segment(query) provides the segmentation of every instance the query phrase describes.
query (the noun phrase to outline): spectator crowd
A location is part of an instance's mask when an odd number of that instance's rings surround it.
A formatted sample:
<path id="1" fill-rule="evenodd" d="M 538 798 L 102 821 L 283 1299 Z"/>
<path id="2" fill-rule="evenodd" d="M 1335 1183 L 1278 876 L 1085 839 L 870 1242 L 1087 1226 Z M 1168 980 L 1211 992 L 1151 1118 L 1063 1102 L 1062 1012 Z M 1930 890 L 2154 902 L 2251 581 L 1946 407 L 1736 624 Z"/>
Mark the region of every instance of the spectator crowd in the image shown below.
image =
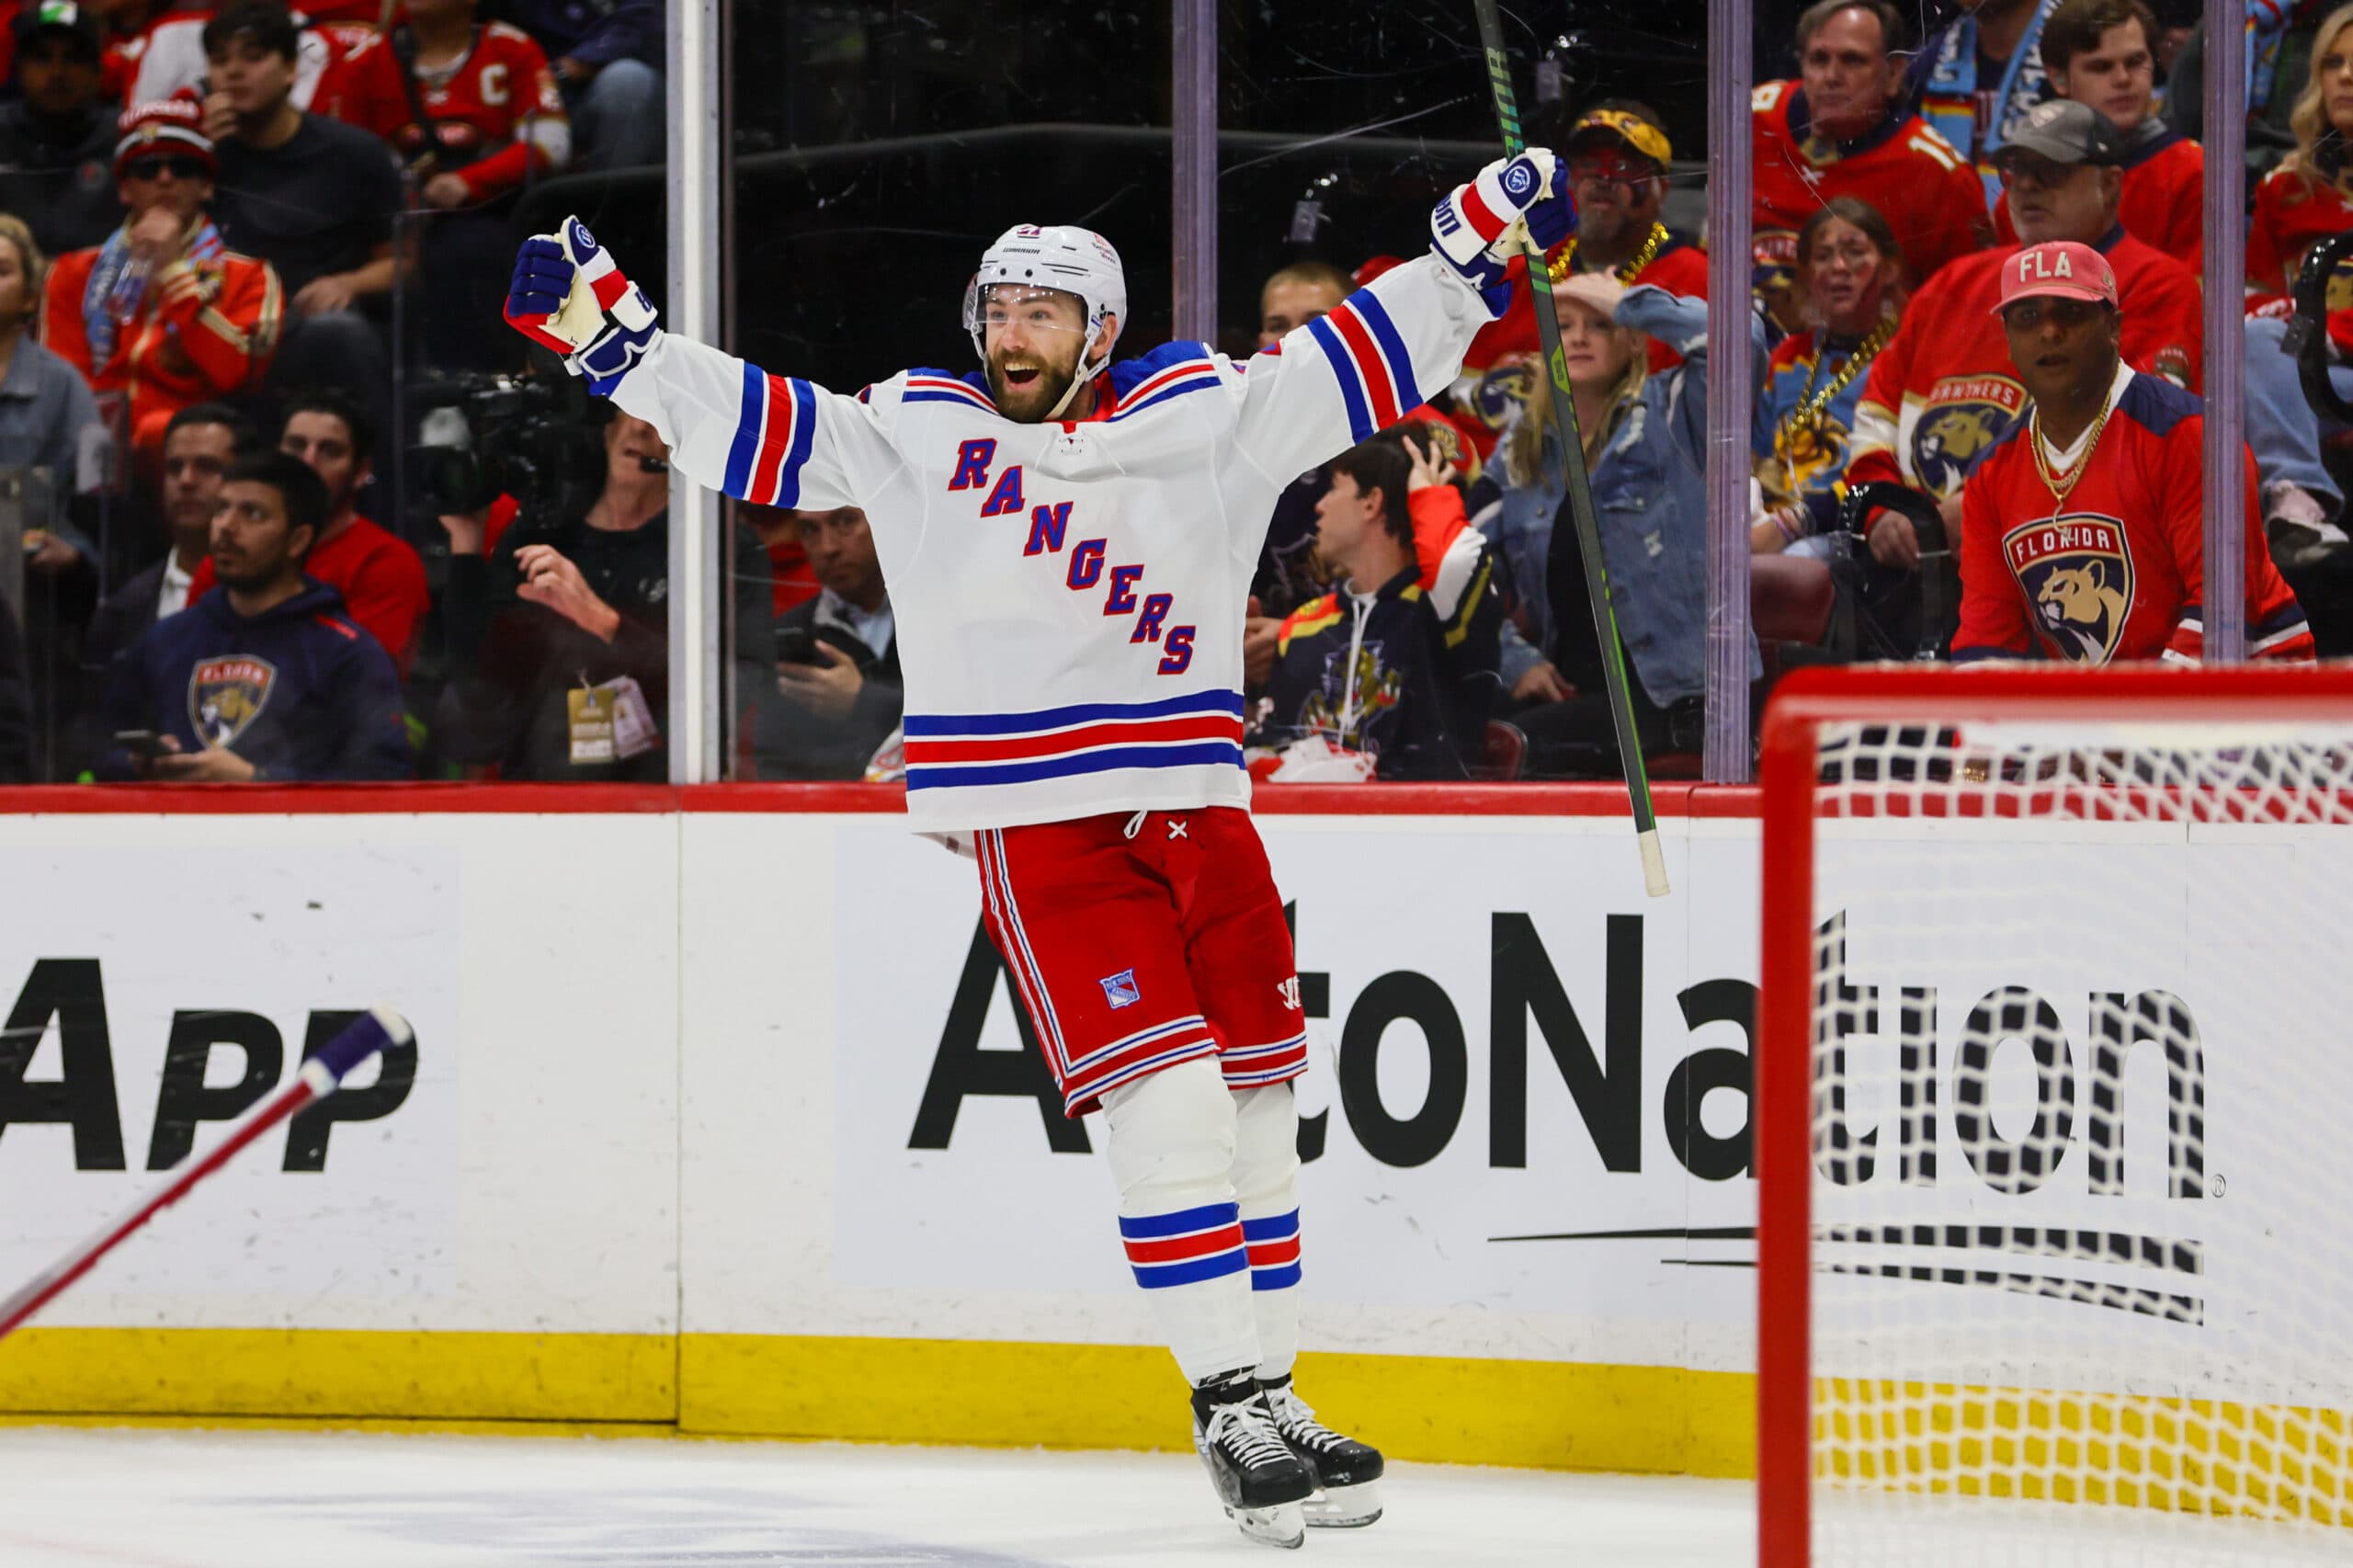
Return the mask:
<path id="1" fill-rule="evenodd" d="M 1749 341 L 1710 345 L 1706 238 L 1671 222 L 1678 168 L 1663 105 L 1618 97 L 1561 106 L 1549 134 L 1581 216 L 1536 289 L 1526 260 L 1451 387 L 1283 492 L 1255 572 L 1244 647 L 1255 771 L 1273 779 L 1606 777 L 1620 769 L 1604 672 L 1623 665 L 1639 742 L 1654 774 L 1695 769 L 1704 727 L 1707 383 L 1724 351 L 1750 357 L 1755 697 L 1791 664 L 1876 657 L 2196 660 L 2200 653 L 2202 267 L 2216 244 L 2246 256 L 2246 621 L 2253 657 L 2353 653 L 2353 543 L 2344 526 L 2353 367 L 2337 373 L 2337 418 L 2311 407 L 2288 347 L 2296 281 L 2313 247 L 2353 228 L 2353 7 L 2247 0 L 2248 170 L 2242 229 L 2205 233 L 2197 36 L 2141 0 L 1819 0 L 1787 40 L 1796 74 L 1754 93 Z M 669 454 L 655 428 L 562 385 L 517 424 L 524 344 L 496 323 L 529 187 L 570 171 L 636 169 L 663 158 L 663 10 L 647 0 L 451 0 L 176 3 L 0 0 L 0 467 L 28 471 L 20 573 L 0 572 L 0 780 L 658 779 L 666 776 Z M 901 709 L 896 623 L 864 516 L 738 507 L 729 524 L 729 699 L 738 776 L 785 780 L 890 777 Z M 1267 278 L 1234 351 L 1278 349 L 1395 259 L 1322 256 L 1303 245 Z M 1574 429 L 1554 420 L 1536 311 L 1558 324 Z M 2353 267 L 2321 324 L 2332 362 L 2353 357 Z M 1600 561 L 1588 562 L 1573 511 L 1572 459 L 1582 459 Z M 1597 565 L 1612 585 L 1615 647 L 1596 631 L 1586 584 Z M 404 484 L 422 444 L 437 476 Z M 430 408 L 398 392 L 439 379 Z"/>

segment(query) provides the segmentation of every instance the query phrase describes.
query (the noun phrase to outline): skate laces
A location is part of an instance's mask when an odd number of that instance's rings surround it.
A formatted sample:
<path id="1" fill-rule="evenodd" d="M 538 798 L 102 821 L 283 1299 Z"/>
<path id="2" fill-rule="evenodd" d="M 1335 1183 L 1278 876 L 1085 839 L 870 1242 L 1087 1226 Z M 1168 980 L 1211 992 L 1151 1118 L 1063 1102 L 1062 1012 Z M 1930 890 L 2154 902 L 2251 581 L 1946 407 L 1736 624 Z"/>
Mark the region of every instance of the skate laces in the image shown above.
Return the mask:
<path id="1" fill-rule="evenodd" d="M 1286 1386 L 1267 1392 L 1266 1397 L 1274 1424 L 1279 1433 L 1291 1441 L 1319 1451 L 1327 1451 L 1347 1441 L 1347 1437 L 1316 1422 L 1313 1409 Z"/>
<path id="2" fill-rule="evenodd" d="M 1204 1428 L 1204 1441 L 1212 1446 L 1225 1447 L 1245 1467 L 1290 1462 L 1292 1458 L 1271 1416 L 1256 1393 L 1248 1400 L 1213 1405 Z"/>

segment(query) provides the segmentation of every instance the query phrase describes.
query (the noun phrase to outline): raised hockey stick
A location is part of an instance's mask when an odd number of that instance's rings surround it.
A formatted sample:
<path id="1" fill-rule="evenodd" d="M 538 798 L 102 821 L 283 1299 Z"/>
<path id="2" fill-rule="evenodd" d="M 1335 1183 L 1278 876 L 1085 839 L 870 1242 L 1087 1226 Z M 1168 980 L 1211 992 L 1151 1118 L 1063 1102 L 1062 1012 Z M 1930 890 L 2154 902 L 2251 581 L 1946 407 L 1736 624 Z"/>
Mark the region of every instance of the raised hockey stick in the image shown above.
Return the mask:
<path id="1" fill-rule="evenodd" d="M 294 1079 L 242 1119 L 218 1145 L 173 1176 L 165 1186 L 74 1249 L 0 1303 L 0 1340 L 89 1271 L 106 1255 L 163 1209 L 174 1203 L 266 1131 L 334 1092 L 357 1067 L 389 1046 L 409 1043 L 414 1035 L 405 1021 L 388 1008 L 377 1007 L 363 1015 L 302 1063 Z"/>
<path id="2" fill-rule="evenodd" d="M 1542 251 L 1530 238 L 1527 243 L 1528 268 L 1540 348 L 1549 369 L 1551 415 L 1560 435 L 1565 482 L 1582 558 L 1589 604 L 1600 642 L 1605 684 L 1649 896 L 1664 897 L 1669 890 L 1646 771 L 1633 722 L 1621 647 L 1611 606 L 1597 524 L 1558 324 L 1552 304 L 1551 282 Z M 1511 80 L 1510 63 L 1504 48 L 1496 0 L 1474 0 L 1479 28 L 1506 155 L 1517 156 L 1526 146 Z"/>

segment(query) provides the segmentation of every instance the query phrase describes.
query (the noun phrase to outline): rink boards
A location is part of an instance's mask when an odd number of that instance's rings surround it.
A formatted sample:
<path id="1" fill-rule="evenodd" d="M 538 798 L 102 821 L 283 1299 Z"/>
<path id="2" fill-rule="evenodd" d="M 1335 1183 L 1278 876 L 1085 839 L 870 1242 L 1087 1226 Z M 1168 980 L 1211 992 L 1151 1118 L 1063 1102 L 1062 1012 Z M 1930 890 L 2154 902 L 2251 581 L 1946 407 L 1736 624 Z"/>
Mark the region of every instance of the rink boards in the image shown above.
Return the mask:
<path id="1" fill-rule="evenodd" d="M 14 1282 L 116 1210 L 286 1072 L 335 1012 L 388 1000 L 416 1025 L 415 1056 L 323 1120 L 258 1146 L 0 1351 L 0 1411 L 73 1414 L 647 1424 L 699 1432 L 1078 1446 L 1172 1447 L 1185 1440 L 1174 1376 L 1116 1247 L 1097 1131 L 1061 1122 L 979 925 L 972 868 L 899 827 L 882 790 L 223 791 L 214 812 L 158 816 L 137 796 L 42 790 L 36 813 L 0 817 L 0 995 L 32 1057 L 0 1057 L 0 1278 Z M 1630 835 L 1607 790 L 1366 790 L 1262 791 L 1261 827 L 1293 917 L 1314 1067 L 1302 1086 L 1309 1397 L 1393 1453 L 1411 1458 L 1733 1475 L 1752 1471 L 1754 1210 L 1745 1081 L 1758 934 L 1757 827 L 1750 791 L 1670 789 L 1659 801 L 1674 895 L 1646 900 Z"/>

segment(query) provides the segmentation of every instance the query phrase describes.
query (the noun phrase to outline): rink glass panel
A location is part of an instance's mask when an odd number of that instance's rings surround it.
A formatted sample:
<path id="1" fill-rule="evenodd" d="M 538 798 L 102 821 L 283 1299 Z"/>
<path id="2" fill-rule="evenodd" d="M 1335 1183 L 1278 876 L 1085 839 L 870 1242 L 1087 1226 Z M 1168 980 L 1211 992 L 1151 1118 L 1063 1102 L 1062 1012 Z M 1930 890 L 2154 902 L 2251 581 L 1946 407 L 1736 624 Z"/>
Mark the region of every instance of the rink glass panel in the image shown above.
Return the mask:
<path id="1" fill-rule="evenodd" d="M 1830 720 L 1817 729 L 1810 903 L 1768 904 L 1768 947 L 1802 911 L 1810 925 L 1812 1063 L 1801 1109 L 1812 1154 L 1804 1278 L 1809 1290 L 1812 1562 L 2279 1563 L 2353 1559 L 2353 1469 L 2346 1445 L 2353 1368 L 2340 1328 L 2353 1274 L 2353 1222 L 2345 1211 L 2353 1074 L 2341 1029 L 2353 1012 L 2353 973 L 2331 958 L 2353 863 L 2353 706 L 2306 674 L 2325 706 L 2235 718 L 2116 703 L 2109 718 L 1955 715 L 1949 724 Z M 1783 1201 L 1790 1167 L 1767 1161 L 1763 1204 Z M 2187 695 L 2206 676 L 2166 676 Z"/>
<path id="2" fill-rule="evenodd" d="M 965 373 L 978 363 L 958 315 L 963 287 L 985 244 L 1016 222 L 1081 223 L 1106 234 L 1122 255 L 1131 309 L 1119 351 L 1136 354 L 1169 337 L 1173 278 L 1171 29 L 1167 6 L 1054 3 L 1024 10 L 1017 24 L 973 6 L 732 7 L 729 74 L 733 171 L 725 187 L 729 347 L 761 366 L 847 393 L 914 365 Z M 1219 150 L 1216 347 L 1240 359 L 1254 350 L 1261 283 L 1277 267 L 1311 257 L 1352 270 L 1372 256 L 1419 254 L 1433 198 L 1500 151 L 1472 8 L 1431 0 L 1386 0 L 1343 13 L 1307 7 L 1217 6 Z M 1553 138 L 1563 105 L 1631 91 L 1656 99 L 1677 127 L 1677 222 L 1698 230 L 1704 142 L 1703 6 L 1679 5 L 1640 21 L 1613 17 L 1572 26 L 1569 6 L 1515 6 L 1504 21 L 1530 138 Z M 726 591 L 730 777 L 808 778 L 791 710 L 779 706 L 756 595 Z M 783 577 L 783 601 L 815 588 L 790 548 L 745 553 L 745 529 L 780 543 L 792 525 L 767 509 L 735 505 L 723 570 Z"/>

